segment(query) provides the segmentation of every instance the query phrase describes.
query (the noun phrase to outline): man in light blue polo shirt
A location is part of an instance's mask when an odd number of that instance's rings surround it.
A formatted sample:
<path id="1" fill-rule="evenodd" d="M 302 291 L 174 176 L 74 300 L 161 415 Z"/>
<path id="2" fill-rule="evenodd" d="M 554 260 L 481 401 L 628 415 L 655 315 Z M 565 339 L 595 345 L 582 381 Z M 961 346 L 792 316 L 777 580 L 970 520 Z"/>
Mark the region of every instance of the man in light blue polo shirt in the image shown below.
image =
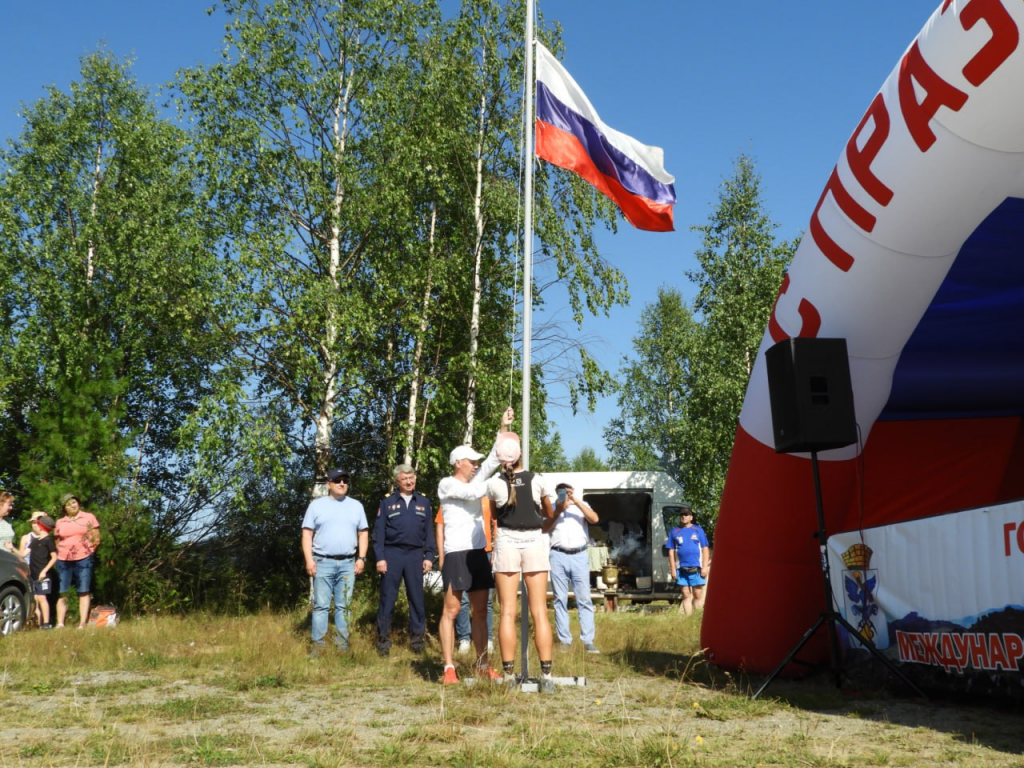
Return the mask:
<path id="1" fill-rule="evenodd" d="M 348 497 L 349 475 L 340 468 L 327 472 L 328 495 L 314 500 L 308 506 L 302 525 L 302 549 L 307 574 L 313 579 L 312 648 L 310 656 L 316 657 L 322 652 L 328 627 L 331 601 L 334 600 L 336 633 L 334 643 L 342 652 L 349 649 L 348 617 L 355 577 L 363 573 L 368 545 L 368 525 L 363 505 L 356 500 Z"/>

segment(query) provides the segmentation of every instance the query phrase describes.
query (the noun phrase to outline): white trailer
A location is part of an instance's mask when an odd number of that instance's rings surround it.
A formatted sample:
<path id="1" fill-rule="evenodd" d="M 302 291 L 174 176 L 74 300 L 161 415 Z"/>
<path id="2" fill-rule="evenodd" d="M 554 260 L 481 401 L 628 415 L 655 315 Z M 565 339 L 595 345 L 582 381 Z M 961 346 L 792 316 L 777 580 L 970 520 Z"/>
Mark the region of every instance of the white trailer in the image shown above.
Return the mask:
<path id="1" fill-rule="evenodd" d="M 619 569 L 617 593 L 619 597 L 634 602 L 648 602 L 661 599 L 678 600 L 679 595 L 664 546 L 668 533 L 678 522 L 679 511 L 684 500 L 683 488 L 664 472 L 544 472 L 545 486 L 552 489 L 560 482 L 569 483 L 597 513 L 600 523 L 590 526 L 591 587 L 595 598 L 603 596 L 605 586 L 600 579 L 600 569 L 609 558 Z"/>

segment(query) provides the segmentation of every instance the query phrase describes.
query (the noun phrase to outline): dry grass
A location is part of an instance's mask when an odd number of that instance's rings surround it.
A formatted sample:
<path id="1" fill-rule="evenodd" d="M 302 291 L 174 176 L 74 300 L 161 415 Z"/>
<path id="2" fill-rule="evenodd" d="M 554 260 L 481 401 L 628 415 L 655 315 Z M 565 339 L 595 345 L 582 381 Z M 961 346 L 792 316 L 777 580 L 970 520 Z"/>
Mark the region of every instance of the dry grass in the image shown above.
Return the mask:
<path id="1" fill-rule="evenodd" d="M 551 697 L 488 684 L 442 688 L 436 644 L 420 657 L 397 645 L 388 659 L 377 658 L 370 636 L 371 615 L 360 616 L 353 654 L 307 659 L 308 622 L 304 612 L 235 618 L 205 616 L 144 618 L 107 630 L 27 632 L 0 642 L 0 708 L 4 713 L 0 766 L 102 765 L 497 766 L 696 766 L 1023 766 L 1024 738 L 1017 713 L 1010 710 L 910 702 L 875 693 L 873 698 L 851 698 L 825 680 L 773 684 L 771 700 L 749 701 L 750 681 L 709 667 L 698 652 L 699 623 L 672 613 L 622 613 L 597 616 L 601 656 L 586 655 L 579 646 L 555 656 L 555 675 L 586 677 L 587 687 L 562 687 Z"/>

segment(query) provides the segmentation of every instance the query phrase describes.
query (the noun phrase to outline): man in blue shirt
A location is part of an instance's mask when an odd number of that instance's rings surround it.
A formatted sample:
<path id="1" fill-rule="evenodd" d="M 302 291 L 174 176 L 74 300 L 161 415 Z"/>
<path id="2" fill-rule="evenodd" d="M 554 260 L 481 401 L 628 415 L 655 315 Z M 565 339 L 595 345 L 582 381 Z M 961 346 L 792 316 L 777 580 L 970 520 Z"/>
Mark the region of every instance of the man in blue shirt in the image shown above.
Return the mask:
<path id="1" fill-rule="evenodd" d="M 311 656 L 317 657 L 323 649 L 329 622 L 329 613 L 332 597 L 334 602 L 336 632 L 334 643 L 342 652 L 349 649 L 348 617 L 355 577 L 363 573 L 368 545 L 368 526 L 363 506 L 359 501 L 348 497 L 349 474 L 341 469 L 334 469 L 327 473 L 328 495 L 314 500 L 308 506 L 302 525 L 302 549 L 307 574 L 313 579 L 312 646 Z"/>
<path id="2" fill-rule="evenodd" d="M 671 531 L 665 545 L 669 551 L 670 571 L 677 576 L 677 583 L 681 588 L 682 599 L 679 612 L 689 615 L 695 610 L 703 609 L 704 602 L 704 590 L 709 571 L 709 546 L 705 531 L 693 522 L 693 509 L 688 505 L 683 505 L 680 512 L 680 525 Z"/>
<path id="3" fill-rule="evenodd" d="M 409 607 L 410 648 L 415 652 L 423 651 L 426 624 L 423 583 L 423 576 L 432 570 L 436 552 L 435 534 L 431 501 L 415 491 L 416 477 L 414 468 L 407 464 L 398 464 L 392 473 L 398 490 L 381 502 L 377 514 L 373 535 L 377 571 L 381 575 L 380 594 L 377 618 L 377 651 L 382 656 L 388 656 L 391 646 L 390 633 L 393 609 L 403 580 Z"/>

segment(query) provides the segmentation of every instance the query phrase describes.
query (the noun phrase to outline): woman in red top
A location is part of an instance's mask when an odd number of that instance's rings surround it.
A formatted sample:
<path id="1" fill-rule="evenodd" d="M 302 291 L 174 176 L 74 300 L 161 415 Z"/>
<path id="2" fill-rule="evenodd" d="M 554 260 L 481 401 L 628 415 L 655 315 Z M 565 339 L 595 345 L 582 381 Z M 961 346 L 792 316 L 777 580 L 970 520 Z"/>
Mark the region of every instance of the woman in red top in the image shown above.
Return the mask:
<path id="1" fill-rule="evenodd" d="M 95 516 L 81 508 L 79 499 L 73 494 L 65 494 L 62 498 L 64 516 L 57 521 L 54 535 L 56 539 L 58 555 L 57 566 L 60 582 L 60 595 L 57 605 L 57 628 L 63 628 L 67 611 L 66 593 L 74 582 L 79 598 L 79 628 L 83 628 L 88 620 L 91 600 L 91 589 L 94 564 L 94 554 L 100 542 L 99 522 Z"/>

